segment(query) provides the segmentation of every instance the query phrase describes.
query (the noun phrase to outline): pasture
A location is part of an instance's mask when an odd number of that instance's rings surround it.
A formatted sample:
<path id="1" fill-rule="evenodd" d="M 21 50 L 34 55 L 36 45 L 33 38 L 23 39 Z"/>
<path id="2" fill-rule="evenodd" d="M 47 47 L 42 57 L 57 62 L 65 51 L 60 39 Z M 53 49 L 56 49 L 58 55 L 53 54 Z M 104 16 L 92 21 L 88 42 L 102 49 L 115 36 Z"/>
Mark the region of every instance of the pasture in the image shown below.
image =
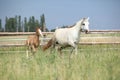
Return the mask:
<path id="1" fill-rule="evenodd" d="M 68 48 L 63 51 L 64 53 L 61 58 L 54 48 L 53 50 L 54 50 L 52 54 L 49 54 L 50 50 L 51 49 L 46 50 L 48 51 L 42 52 L 40 46 L 35 56 L 32 57 L 28 59 L 26 57 L 26 51 L 25 53 L 26 48 L 25 46 L 19 47 L 1 47 L 0 50 L 0 80 L 120 80 L 120 45 L 118 44 L 104 44 L 100 45 L 79 45 L 78 55 L 73 55 L 73 58 L 69 60 L 69 52 L 70 48 Z M 118 33 L 114 33 L 110 34 L 90 34 L 86 35 L 82 34 L 81 36 L 83 37 L 85 36 L 92 37 L 96 36 L 105 37 L 107 36 L 112 37 L 110 41 L 119 41 L 120 34 Z M 101 40 L 106 41 L 107 39 L 105 38 L 101 39 Z M 97 39 L 96 39 L 92 41 L 100 41 Z M 91 40 L 89 39 L 90 40 L 86 40 L 86 42 Z M 6 37 L 2 38 L 4 40 L 5 38 Z M 83 41 L 84 43 L 84 38 Z"/>

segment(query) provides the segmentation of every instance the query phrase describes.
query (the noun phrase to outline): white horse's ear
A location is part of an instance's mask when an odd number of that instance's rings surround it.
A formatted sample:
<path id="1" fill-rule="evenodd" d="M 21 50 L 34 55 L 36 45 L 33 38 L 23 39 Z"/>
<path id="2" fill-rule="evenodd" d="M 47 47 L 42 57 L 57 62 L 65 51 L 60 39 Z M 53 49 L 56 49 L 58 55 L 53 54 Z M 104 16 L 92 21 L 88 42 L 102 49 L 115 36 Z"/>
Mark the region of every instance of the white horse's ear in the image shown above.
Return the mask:
<path id="1" fill-rule="evenodd" d="M 86 19 L 89 20 L 89 17 Z"/>

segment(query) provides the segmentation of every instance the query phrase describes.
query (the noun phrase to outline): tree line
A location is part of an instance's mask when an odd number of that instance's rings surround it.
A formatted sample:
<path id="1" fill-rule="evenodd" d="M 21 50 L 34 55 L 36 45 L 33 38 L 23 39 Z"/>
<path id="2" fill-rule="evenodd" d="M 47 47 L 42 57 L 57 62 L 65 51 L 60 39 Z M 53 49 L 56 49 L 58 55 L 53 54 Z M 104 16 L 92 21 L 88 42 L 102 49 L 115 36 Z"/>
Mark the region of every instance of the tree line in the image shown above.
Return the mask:
<path id="1" fill-rule="evenodd" d="M 10 17 L 9 19 L 6 15 L 5 20 L 5 25 L 3 29 L 2 25 L 2 21 L 0 18 L 0 32 L 34 32 L 36 28 L 36 27 L 40 27 L 43 32 L 49 31 L 48 30 L 46 26 L 45 19 L 45 17 L 43 13 L 40 17 L 40 20 L 34 18 L 36 17 L 33 16 L 29 17 L 29 19 L 26 17 L 25 16 L 23 20 L 22 20 L 20 15 L 16 15 L 15 17 Z"/>

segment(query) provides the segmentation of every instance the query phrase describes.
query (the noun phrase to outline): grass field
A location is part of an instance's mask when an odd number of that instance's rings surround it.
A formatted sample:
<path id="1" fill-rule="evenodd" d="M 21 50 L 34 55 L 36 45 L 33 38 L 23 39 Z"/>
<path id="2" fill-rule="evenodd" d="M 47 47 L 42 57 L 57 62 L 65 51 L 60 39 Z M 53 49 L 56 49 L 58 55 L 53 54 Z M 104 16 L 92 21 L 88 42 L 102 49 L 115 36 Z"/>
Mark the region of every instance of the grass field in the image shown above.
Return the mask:
<path id="1" fill-rule="evenodd" d="M 0 48 L 0 80 L 120 80 L 120 45 L 80 45 L 79 48 L 78 54 L 73 56 L 73 58 L 69 60 L 69 49 L 64 50 L 64 54 L 62 58 L 56 52 L 48 55 L 49 51 L 50 51 L 49 49 L 45 52 L 41 51 L 41 49 L 39 49 L 35 56 L 28 59 L 27 60 L 25 52 L 25 47 L 16 47 Z M 22 51 L 24 52 L 21 52 Z"/>

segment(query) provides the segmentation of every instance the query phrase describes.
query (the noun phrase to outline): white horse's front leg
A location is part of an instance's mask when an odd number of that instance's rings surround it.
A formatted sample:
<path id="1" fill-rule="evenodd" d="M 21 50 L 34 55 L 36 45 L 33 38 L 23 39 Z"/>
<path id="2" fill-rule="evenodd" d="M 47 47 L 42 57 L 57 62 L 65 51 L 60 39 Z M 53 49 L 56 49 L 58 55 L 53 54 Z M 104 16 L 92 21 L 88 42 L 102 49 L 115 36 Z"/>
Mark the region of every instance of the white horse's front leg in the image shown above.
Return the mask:
<path id="1" fill-rule="evenodd" d="M 73 49 L 74 51 L 75 49 L 75 54 L 76 56 L 78 51 L 77 50 L 78 46 L 77 43 L 73 42 L 70 43 L 70 44 L 73 48 L 72 47 L 70 58 L 72 58 Z"/>
<path id="2" fill-rule="evenodd" d="M 68 43 L 73 47 L 70 54 L 70 58 L 72 58 L 73 50 L 76 49 L 76 44 L 73 42 Z"/>

